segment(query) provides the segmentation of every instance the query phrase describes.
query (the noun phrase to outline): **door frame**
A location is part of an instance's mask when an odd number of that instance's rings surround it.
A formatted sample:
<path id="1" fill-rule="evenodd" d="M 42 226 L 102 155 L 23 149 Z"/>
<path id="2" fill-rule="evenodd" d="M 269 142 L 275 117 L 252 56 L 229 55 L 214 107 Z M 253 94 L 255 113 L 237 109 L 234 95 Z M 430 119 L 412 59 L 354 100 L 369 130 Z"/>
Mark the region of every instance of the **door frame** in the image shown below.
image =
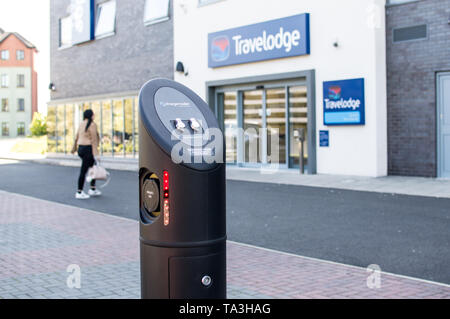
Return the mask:
<path id="1" fill-rule="evenodd" d="M 438 72 L 436 75 L 436 108 L 437 130 L 437 178 L 450 178 L 444 175 L 444 152 L 442 142 L 442 121 L 441 116 L 443 109 L 443 94 L 441 85 L 441 81 L 443 77 L 450 77 L 450 72 L 442 72 Z"/>
<path id="2" fill-rule="evenodd" d="M 232 91 L 239 91 L 259 89 L 259 85 L 263 85 L 265 89 L 273 87 L 293 86 L 300 83 L 307 86 L 307 105 L 308 111 L 307 115 L 308 123 L 308 174 L 316 174 L 317 170 L 317 166 L 316 155 L 317 151 L 316 142 L 316 131 L 315 78 L 315 70 L 307 70 L 293 72 L 255 76 L 213 81 L 209 81 L 205 83 L 206 89 L 206 100 L 211 109 L 216 115 L 219 121 L 219 126 L 224 130 L 224 118 L 222 112 L 218 108 L 217 97 L 219 92 Z M 289 124 L 287 121 L 286 130 L 286 152 L 287 162 L 280 167 L 289 167 L 289 156 L 290 152 L 289 145 Z M 241 94 L 237 94 L 238 101 L 242 99 Z M 242 111 L 237 103 L 237 111 L 242 113 Z M 286 116 L 288 120 L 289 107 L 286 110 Z M 288 101 L 288 95 L 285 100 Z"/>

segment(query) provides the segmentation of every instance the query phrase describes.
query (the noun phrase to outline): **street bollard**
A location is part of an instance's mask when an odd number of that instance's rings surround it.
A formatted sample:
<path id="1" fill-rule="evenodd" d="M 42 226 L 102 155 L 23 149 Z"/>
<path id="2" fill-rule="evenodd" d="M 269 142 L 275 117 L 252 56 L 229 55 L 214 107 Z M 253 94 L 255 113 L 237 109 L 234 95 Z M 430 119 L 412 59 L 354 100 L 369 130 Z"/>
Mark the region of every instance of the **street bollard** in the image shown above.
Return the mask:
<path id="1" fill-rule="evenodd" d="M 148 81 L 142 88 L 139 95 L 139 161 L 141 298 L 171 299 L 226 298 L 226 221 L 224 140 L 216 118 L 206 103 L 190 89 L 174 81 L 162 79 Z"/>

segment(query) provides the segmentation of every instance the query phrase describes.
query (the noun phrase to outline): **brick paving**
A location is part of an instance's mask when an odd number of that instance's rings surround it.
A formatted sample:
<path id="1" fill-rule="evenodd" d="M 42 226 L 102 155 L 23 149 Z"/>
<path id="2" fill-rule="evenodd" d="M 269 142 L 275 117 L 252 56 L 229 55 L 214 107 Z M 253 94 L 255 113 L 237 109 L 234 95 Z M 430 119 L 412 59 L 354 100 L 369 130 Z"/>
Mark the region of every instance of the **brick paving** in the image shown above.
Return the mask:
<path id="1" fill-rule="evenodd" d="M 0 191 L 0 298 L 140 298 L 138 222 L 87 210 Z M 367 279 L 370 274 L 366 269 L 303 257 L 232 242 L 228 242 L 227 278 L 228 282 L 228 298 L 247 298 L 251 299 L 270 298 L 450 298 L 450 286 L 381 272 L 380 288 L 368 288 Z M 68 265 L 79 264 L 81 271 L 81 288 L 68 288 Z"/>

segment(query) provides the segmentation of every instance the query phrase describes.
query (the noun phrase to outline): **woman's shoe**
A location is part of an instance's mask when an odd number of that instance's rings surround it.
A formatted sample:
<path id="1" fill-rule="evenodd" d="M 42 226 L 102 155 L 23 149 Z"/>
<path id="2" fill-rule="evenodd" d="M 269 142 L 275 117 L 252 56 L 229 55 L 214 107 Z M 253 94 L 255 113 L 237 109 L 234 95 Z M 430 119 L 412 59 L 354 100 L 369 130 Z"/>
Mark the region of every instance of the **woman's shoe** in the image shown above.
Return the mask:
<path id="1" fill-rule="evenodd" d="M 78 199 L 87 199 L 91 197 L 83 191 L 81 193 L 77 192 L 75 195 L 75 198 Z"/>
<path id="2" fill-rule="evenodd" d="M 91 196 L 100 196 L 102 194 L 101 191 L 97 190 L 98 189 L 92 190 L 94 189 L 89 189 L 88 194 Z"/>

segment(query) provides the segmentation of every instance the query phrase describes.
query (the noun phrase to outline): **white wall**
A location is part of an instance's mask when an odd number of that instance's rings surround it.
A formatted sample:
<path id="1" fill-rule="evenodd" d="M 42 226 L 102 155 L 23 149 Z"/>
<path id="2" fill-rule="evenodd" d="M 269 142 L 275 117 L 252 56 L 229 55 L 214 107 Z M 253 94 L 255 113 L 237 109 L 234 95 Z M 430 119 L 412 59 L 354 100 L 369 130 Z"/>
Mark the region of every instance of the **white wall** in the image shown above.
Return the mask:
<path id="1" fill-rule="evenodd" d="M 186 76 L 176 73 L 174 79 L 186 85 L 205 98 L 205 82 L 210 81 L 314 69 L 316 73 L 316 131 L 325 129 L 330 131 L 330 148 L 317 147 L 317 173 L 374 176 L 383 176 L 387 174 L 387 152 L 386 81 L 384 0 L 304 0 L 300 1 L 286 0 L 226 0 L 199 7 L 197 0 L 174 0 L 174 63 L 181 60 L 190 74 Z M 310 13 L 311 55 L 250 63 L 213 69 L 208 68 L 208 58 L 207 37 L 208 33 L 294 15 L 302 13 Z M 326 81 L 347 79 L 365 77 L 366 107 L 366 126 L 355 126 L 327 127 L 323 125 L 322 83 Z M 333 45 L 336 40 L 340 44 L 337 49 Z"/>

